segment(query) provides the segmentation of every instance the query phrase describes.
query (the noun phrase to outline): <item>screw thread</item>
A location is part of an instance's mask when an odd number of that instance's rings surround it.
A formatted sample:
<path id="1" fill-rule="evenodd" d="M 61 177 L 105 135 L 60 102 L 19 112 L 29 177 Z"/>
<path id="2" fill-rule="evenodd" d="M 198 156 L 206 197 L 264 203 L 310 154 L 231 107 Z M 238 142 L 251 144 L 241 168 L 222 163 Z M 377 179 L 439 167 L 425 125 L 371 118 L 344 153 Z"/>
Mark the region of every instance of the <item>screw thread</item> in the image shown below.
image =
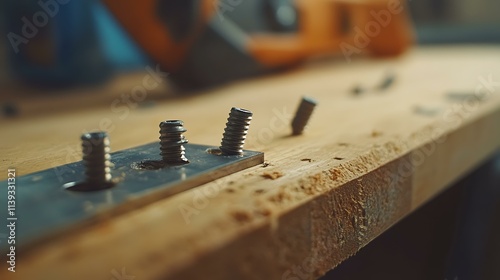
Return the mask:
<path id="1" fill-rule="evenodd" d="M 243 153 L 243 149 L 250 123 L 252 119 L 252 112 L 248 110 L 233 107 L 230 112 L 229 117 L 227 120 L 226 126 L 221 143 L 220 149 L 223 154 L 230 155 L 240 155 Z"/>
<path id="2" fill-rule="evenodd" d="M 184 144 L 188 143 L 188 141 L 182 134 L 187 131 L 184 127 L 182 121 L 178 120 L 171 120 L 160 123 L 160 145 L 161 155 L 164 162 L 171 163 L 187 163 L 188 161 L 185 155 L 185 151 Z"/>
<path id="3" fill-rule="evenodd" d="M 317 104 L 317 102 L 311 98 L 303 97 L 292 122 L 292 131 L 293 135 L 297 135 L 302 134 L 302 133 L 310 118 Z"/>
<path id="4" fill-rule="evenodd" d="M 86 133 L 81 136 L 83 156 L 83 161 L 85 168 L 86 182 L 96 186 L 110 182 L 112 178 L 110 171 L 111 162 L 110 161 L 110 156 L 109 139 L 107 133 L 103 132 L 95 132 L 93 133 Z"/>

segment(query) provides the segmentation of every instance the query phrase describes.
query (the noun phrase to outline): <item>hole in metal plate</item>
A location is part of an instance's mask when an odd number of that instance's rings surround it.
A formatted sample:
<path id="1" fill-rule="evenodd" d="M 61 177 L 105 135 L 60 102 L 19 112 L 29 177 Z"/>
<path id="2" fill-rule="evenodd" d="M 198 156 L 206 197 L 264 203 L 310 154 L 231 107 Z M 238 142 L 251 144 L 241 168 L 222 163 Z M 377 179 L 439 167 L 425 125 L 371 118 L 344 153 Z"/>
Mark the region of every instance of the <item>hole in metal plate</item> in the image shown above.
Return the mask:
<path id="1" fill-rule="evenodd" d="M 142 146 L 117 152 L 111 154 L 111 160 L 114 166 L 111 172 L 113 179 L 113 184 L 96 191 L 87 191 L 84 182 L 85 178 L 83 162 L 77 162 L 23 176 L 16 178 L 16 214 L 19 218 L 16 225 L 16 242 L 22 249 L 80 228 L 127 212 L 164 198 L 253 166 L 260 164 L 264 161 L 264 153 L 245 150 L 243 155 L 229 156 L 223 155 L 217 152 L 215 147 L 202 145 L 185 144 L 186 154 L 191 162 L 181 165 L 171 165 L 160 168 L 138 168 L 137 164 L 147 162 L 157 162 L 161 160 L 159 143 L 153 143 Z M 0 205 L 7 205 L 7 195 L 0 195 Z M 7 215 L 6 211 L 0 211 L 0 217 L 6 221 Z M 2 242 L 0 246 L 0 250 L 5 250 L 8 243 Z M 4 180 L 3 185 L 8 185 Z M 72 189 L 78 191 L 68 191 Z"/>

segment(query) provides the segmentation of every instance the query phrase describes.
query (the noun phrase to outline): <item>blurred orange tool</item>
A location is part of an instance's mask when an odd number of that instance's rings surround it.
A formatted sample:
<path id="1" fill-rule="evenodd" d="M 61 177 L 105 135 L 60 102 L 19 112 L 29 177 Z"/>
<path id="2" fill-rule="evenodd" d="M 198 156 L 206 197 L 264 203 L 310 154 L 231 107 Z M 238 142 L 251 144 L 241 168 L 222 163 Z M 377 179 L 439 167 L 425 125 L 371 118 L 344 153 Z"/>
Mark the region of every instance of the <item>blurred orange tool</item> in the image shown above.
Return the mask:
<path id="1" fill-rule="evenodd" d="M 343 54 L 348 60 L 352 55 L 364 52 L 376 55 L 397 55 L 405 51 L 413 42 L 413 33 L 405 2 L 398 0 L 223 0 L 143 0 L 139 1 L 103 0 L 118 20 L 144 50 L 168 72 L 175 83 L 189 87 L 210 86 L 249 76 L 253 76 L 292 66 L 312 56 L 336 53 Z"/>

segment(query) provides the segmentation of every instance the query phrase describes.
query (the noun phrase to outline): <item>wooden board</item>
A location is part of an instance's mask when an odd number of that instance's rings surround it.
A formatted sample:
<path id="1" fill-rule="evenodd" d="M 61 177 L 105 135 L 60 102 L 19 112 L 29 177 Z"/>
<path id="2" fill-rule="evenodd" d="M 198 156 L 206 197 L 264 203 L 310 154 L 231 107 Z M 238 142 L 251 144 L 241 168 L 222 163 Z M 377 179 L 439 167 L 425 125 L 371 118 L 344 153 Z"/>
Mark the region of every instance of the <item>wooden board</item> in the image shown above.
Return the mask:
<path id="1" fill-rule="evenodd" d="M 253 110 L 254 116 L 246 148 L 265 152 L 267 164 L 246 170 L 120 216 L 86 228 L 77 234 L 59 238 L 20 253 L 16 275 L 20 279 L 119 279 L 128 276 L 145 279 L 312 279 L 323 274 L 356 252 L 396 222 L 422 205 L 497 151 L 500 145 L 500 51 L 498 47 L 455 47 L 417 48 L 400 58 L 374 61 L 361 59 L 348 63 L 340 59 L 319 63 L 288 73 L 234 84 L 195 95 L 157 100 L 154 107 L 126 105 L 114 96 L 99 106 L 30 117 L 28 113 L 18 119 L 1 119 L 2 153 L 1 171 L 14 166 L 20 175 L 78 160 L 80 153 L 79 134 L 106 125 L 110 133 L 112 150 L 119 150 L 150 142 L 158 138 L 158 123 L 165 119 L 183 119 L 187 130 L 186 137 L 193 143 L 218 145 L 230 107 L 238 106 Z M 315 97 L 319 103 L 305 135 L 291 138 L 289 123 L 302 95 Z M 354 96 L 349 91 L 358 84 L 373 90 L 388 70 L 398 74 L 394 86 L 383 92 L 372 90 L 360 96 Z M 446 97 L 449 92 L 471 95 L 465 99 Z M 11 279 L 12 274 L 2 268 L 1 279 Z M 140 86 L 145 74 L 139 74 L 134 81 Z M 162 83 L 155 91 L 169 88 Z"/>

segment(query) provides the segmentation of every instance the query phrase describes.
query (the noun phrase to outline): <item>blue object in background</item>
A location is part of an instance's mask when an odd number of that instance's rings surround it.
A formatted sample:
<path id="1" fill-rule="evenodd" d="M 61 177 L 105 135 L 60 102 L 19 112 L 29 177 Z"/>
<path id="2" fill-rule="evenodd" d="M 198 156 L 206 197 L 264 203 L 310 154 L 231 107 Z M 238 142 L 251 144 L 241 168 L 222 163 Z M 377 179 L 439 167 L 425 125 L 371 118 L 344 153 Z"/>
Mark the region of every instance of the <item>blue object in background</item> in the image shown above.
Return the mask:
<path id="1" fill-rule="evenodd" d="M 98 35 L 96 22 L 93 13 L 93 8 L 96 3 L 95 0 L 42 0 L 38 1 L 26 0 L 17 0 L 4 3 L 6 16 L 7 46 L 10 51 L 10 65 L 14 76 L 27 83 L 39 86 L 58 87 L 86 84 L 94 84 L 104 82 L 111 76 L 112 68 L 104 53 Z"/>
<path id="2" fill-rule="evenodd" d="M 102 45 L 104 53 L 108 60 L 113 66 L 113 68 L 119 71 L 126 71 L 140 69 L 144 70 L 147 65 L 153 64 L 140 48 L 122 28 L 105 6 L 98 2 L 97 2 L 93 9 L 98 28 L 98 35 Z"/>

